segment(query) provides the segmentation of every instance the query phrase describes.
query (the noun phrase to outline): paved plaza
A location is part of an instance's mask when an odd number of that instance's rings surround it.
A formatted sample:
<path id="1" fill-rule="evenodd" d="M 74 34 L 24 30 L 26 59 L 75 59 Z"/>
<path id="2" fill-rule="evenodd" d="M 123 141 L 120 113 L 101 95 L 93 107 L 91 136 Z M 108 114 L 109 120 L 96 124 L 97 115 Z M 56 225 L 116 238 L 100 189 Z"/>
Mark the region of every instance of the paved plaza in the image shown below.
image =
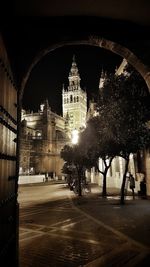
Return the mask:
<path id="1" fill-rule="evenodd" d="M 114 193 L 106 199 L 101 199 L 98 187 L 93 185 L 91 193 L 79 198 L 63 184 L 59 183 L 56 184 L 48 183 L 23 186 L 19 186 L 20 220 L 20 267 L 100 267 L 120 267 L 125 266 L 132 267 L 149 266 L 150 262 L 150 201 L 137 198 L 133 201 L 131 196 L 127 197 L 125 206 L 120 206 L 118 197 Z"/>

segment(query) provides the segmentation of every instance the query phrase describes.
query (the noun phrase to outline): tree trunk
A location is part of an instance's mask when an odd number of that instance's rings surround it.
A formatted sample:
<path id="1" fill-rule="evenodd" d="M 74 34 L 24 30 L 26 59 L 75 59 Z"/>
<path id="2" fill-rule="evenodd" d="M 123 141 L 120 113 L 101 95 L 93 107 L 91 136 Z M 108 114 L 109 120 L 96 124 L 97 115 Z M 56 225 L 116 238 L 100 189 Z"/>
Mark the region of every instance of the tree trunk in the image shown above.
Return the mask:
<path id="1" fill-rule="evenodd" d="M 82 196 L 81 182 L 82 171 L 80 167 L 76 166 L 76 168 L 78 176 L 78 181 L 77 179 L 78 183 L 78 196 Z"/>
<path id="2" fill-rule="evenodd" d="M 105 199 L 107 196 L 107 188 L 106 184 L 107 178 L 107 173 L 111 165 L 111 163 L 113 159 L 113 158 L 114 157 L 110 158 L 109 164 L 107 166 L 106 160 L 102 160 L 104 161 L 105 169 L 103 173 L 103 186 L 102 195 Z"/>
<path id="3" fill-rule="evenodd" d="M 123 205 L 125 204 L 124 200 L 125 192 L 126 176 L 128 170 L 129 158 L 129 154 L 128 157 L 126 159 L 125 167 L 125 171 L 123 177 L 121 189 L 121 195 L 120 204 Z"/>
<path id="4" fill-rule="evenodd" d="M 106 187 L 106 181 L 107 171 L 106 169 L 103 175 L 103 186 L 102 197 L 106 198 L 107 194 Z"/>
<path id="5" fill-rule="evenodd" d="M 81 177 L 79 173 L 78 180 L 78 196 L 82 196 L 81 182 Z"/>

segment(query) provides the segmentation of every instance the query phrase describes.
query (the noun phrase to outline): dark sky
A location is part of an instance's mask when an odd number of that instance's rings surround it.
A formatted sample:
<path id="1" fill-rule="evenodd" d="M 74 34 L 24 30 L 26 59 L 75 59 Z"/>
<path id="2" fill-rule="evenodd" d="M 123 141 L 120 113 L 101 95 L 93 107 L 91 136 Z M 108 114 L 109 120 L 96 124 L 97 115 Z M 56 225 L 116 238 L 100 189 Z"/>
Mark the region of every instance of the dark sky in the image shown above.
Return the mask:
<path id="1" fill-rule="evenodd" d="M 56 49 L 56 50 L 48 54 L 36 65 L 32 71 L 28 81 L 24 92 L 23 101 L 23 107 L 30 110 L 37 111 L 41 102 L 45 99 L 48 98 L 52 110 L 61 115 L 62 109 L 62 84 L 65 83 L 65 89 L 68 85 L 68 78 L 69 72 L 71 67 L 73 54 L 75 54 L 81 80 L 81 88 L 86 90 L 88 95 L 88 99 L 91 99 L 93 94 L 95 94 L 98 90 L 100 74 L 102 68 L 108 72 L 114 72 L 116 67 L 119 66 L 122 61 L 121 57 L 111 52 L 104 49 L 90 46 L 78 46 L 68 46 Z"/>

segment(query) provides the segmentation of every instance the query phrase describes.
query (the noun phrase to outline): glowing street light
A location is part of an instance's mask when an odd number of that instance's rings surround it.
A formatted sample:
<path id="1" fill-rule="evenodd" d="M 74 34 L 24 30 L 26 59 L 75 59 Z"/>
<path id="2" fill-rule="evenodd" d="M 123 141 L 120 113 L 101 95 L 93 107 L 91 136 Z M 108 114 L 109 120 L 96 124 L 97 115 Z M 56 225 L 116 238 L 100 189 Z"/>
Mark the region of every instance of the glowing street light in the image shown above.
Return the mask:
<path id="1" fill-rule="evenodd" d="M 79 134 L 78 130 L 74 129 L 72 132 L 72 144 L 77 144 L 78 143 L 79 135 Z"/>

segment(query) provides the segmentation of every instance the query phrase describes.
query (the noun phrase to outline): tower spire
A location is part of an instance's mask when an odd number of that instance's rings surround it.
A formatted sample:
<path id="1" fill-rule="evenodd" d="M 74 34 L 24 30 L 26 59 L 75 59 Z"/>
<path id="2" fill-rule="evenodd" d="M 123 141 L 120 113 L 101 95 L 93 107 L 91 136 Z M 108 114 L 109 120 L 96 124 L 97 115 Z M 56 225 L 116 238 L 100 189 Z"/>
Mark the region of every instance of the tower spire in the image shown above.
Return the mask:
<path id="1" fill-rule="evenodd" d="M 71 91 L 77 90 L 80 89 L 80 76 L 79 74 L 77 65 L 75 60 L 75 56 L 74 54 L 72 60 L 72 64 L 69 74 L 69 85 L 68 90 Z"/>
<path id="2" fill-rule="evenodd" d="M 74 53 L 73 58 L 73 59 L 74 64 L 76 60 L 75 55 Z"/>
<path id="3" fill-rule="evenodd" d="M 104 84 L 106 76 L 106 71 L 105 73 L 102 66 L 102 68 L 99 82 L 99 89 L 100 91 L 103 87 L 103 83 Z"/>

